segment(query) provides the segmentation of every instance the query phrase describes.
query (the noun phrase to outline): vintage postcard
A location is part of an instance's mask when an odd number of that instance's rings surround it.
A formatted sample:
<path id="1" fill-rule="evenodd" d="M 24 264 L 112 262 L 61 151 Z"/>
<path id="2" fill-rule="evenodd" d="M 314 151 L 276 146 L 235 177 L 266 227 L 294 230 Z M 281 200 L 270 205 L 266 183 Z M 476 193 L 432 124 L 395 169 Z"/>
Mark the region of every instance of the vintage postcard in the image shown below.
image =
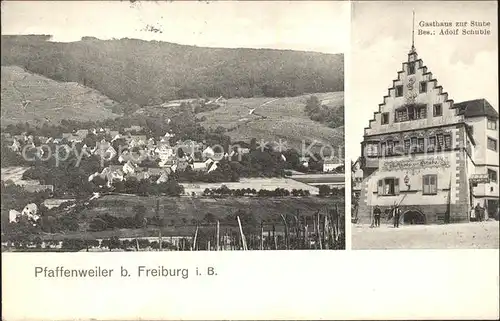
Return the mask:
<path id="1" fill-rule="evenodd" d="M 1 1 L 1 178 L 2 320 L 198 320 L 469 319 L 498 318 L 498 63 L 496 2 L 467 2 L 237 1 Z M 458 251 L 415 251 L 411 249 L 465 249 Z M 433 273 L 422 273 L 422 267 L 431 264 Z M 370 251 L 383 248 L 400 251 Z"/>
<path id="2" fill-rule="evenodd" d="M 350 87 L 355 88 L 349 109 L 357 115 L 356 122 L 347 127 L 348 139 L 358 159 L 353 159 L 352 180 L 352 245 L 354 249 L 408 249 L 499 248 L 499 221 L 498 71 L 498 29 L 495 2 L 373 2 L 353 2 L 352 21 Z"/>

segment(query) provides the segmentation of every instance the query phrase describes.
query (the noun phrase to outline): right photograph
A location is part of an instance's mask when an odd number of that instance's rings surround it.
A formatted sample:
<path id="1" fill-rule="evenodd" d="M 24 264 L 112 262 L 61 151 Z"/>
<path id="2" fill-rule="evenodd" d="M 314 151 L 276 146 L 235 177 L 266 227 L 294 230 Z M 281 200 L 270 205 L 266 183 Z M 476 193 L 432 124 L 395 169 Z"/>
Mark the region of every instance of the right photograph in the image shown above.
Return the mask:
<path id="1" fill-rule="evenodd" d="M 352 2 L 351 49 L 348 86 L 349 98 L 346 122 L 347 147 L 352 160 L 351 182 L 352 186 L 351 227 L 353 249 L 499 249 L 499 175 L 498 53 L 497 2 L 482 1 L 470 2 Z"/>

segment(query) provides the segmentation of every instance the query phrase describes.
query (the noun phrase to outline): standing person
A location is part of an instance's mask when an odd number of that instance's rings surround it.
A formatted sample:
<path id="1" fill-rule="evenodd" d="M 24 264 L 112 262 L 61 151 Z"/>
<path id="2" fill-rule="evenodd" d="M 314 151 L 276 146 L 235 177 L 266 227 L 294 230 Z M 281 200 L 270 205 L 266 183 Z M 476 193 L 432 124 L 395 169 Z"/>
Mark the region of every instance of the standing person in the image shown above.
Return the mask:
<path id="1" fill-rule="evenodd" d="M 399 228 L 400 212 L 400 210 L 398 206 L 395 206 L 394 211 L 394 226 L 395 228 Z"/>
<path id="2" fill-rule="evenodd" d="M 475 215 L 476 221 L 480 221 L 481 220 L 480 215 L 480 205 L 478 202 L 474 209 L 474 213 Z"/>
<path id="3" fill-rule="evenodd" d="M 471 207 L 470 214 L 470 220 L 472 221 L 476 221 L 477 219 L 476 212 L 474 207 Z"/>
<path id="4" fill-rule="evenodd" d="M 485 221 L 486 210 L 485 207 L 481 206 L 480 207 L 480 214 L 481 222 Z"/>
<path id="5" fill-rule="evenodd" d="M 379 207 L 377 206 L 379 205 L 375 206 L 374 213 L 373 211 L 374 215 L 375 223 L 375 227 L 380 227 L 380 223 L 381 211 Z"/>

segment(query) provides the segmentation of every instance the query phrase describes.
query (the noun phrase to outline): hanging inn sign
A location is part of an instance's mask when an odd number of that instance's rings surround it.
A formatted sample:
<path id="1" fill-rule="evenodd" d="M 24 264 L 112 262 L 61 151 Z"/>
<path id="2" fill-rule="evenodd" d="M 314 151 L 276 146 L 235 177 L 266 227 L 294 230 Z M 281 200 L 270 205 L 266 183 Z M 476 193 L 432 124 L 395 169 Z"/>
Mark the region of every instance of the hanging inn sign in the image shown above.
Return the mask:
<path id="1" fill-rule="evenodd" d="M 477 186 L 478 184 L 485 183 L 489 183 L 490 181 L 489 175 L 487 174 L 472 174 L 469 180 L 472 185 L 473 186 Z"/>
<path id="2" fill-rule="evenodd" d="M 450 168 L 450 163 L 447 158 L 438 156 L 439 157 L 430 157 L 422 159 L 409 159 L 389 161 L 384 161 L 382 165 L 381 170 L 386 172 L 399 171 L 412 171 L 429 168 Z"/>

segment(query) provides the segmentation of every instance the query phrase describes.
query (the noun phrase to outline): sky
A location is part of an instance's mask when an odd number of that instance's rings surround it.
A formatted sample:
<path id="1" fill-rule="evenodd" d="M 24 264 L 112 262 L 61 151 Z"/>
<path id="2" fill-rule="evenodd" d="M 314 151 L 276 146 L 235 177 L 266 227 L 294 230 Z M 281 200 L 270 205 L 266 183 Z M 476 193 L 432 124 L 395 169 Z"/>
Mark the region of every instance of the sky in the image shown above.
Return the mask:
<path id="1" fill-rule="evenodd" d="M 420 58 L 443 88 L 455 102 L 485 97 L 498 111 L 498 58 L 497 11 L 496 2 L 467 2 L 463 1 L 451 2 L 380 2 L 353 2 L 352 11 L 350 54 L 346 71 L 347 78 L 346 125 L 346 154 L 355 159 L 360 153 L 364 127 L 367 127 L 387 91 L 401 69 L 411 47 L 412 21 L 412 11 L 415 11 L 416 31 L 420 21 L 491 21 L 491 36 L 428 36 L 415 34 L 415 47 Z"/>
<path id="2" fill-rule="evenodd" d="M 286 49 L 323 52 L 328 53 L 344 53 L 349 45 L 349 34 L 345 31 L 349 29 L 350 7 L 348 2 L 309 1 L 305 2 L 270 2 L 198 1 L 187 2 L 171 1 L 139 1 L 132 4 L 128 1 L 25 1 L 19 2 L 7 1 L 2 3 L 2 34 L 49 34 L 54 36 L 53 41 L 67 42 L 80 40 L 82 36 L 93 36 L 101 39 L 122 38 L 131 38 L 164 41 L 198 46 L 235 48 L 240 47 Z M 146 25 L 151 25 L 163 31 L 162 33 L 142 31 Z"/>

